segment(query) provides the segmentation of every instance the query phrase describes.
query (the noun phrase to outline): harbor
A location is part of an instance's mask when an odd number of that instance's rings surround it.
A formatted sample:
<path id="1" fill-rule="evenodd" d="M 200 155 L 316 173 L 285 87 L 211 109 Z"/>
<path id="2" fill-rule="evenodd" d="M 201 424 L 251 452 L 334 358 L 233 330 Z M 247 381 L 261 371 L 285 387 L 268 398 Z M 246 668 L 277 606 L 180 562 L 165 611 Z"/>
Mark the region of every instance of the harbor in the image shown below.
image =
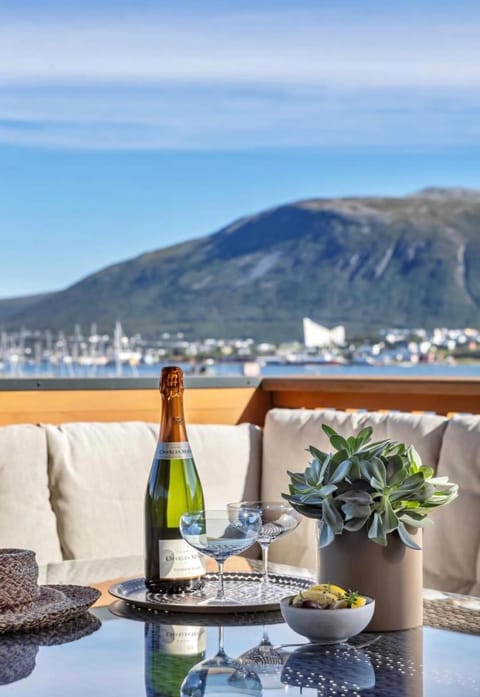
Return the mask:
<path id="1" fill-rule="evenodd" d="M 180 364 L 186 374 L 217 377 L 236 376 L 253 377 L 283 375 L 429 375 L 480 375 L 480 332 L 473 329 L 392 329 L 381 331 L 376 339 L 350 341 L 338 327 L 331 330 L 304 318 L 304 342 L 292 341 L 275 344 L 255 341 L 251 339 L 204 339 L 190 340 L 180 333 L 173 336 L 167 333 L 154 340 L 144 338 L 139 334 L 130 336 L 125 333 L 120 322 L 116 322 L 111 334 L 99 332 L 94 323 L 86 333 L 77 324 L 72 333 L 22 329 L 17 332 L 0 331 L 0 378 L 41 377 L 63 378 L 108 377 L 145 377 L 158 375 L 161 366 L 170 363 Z"/>

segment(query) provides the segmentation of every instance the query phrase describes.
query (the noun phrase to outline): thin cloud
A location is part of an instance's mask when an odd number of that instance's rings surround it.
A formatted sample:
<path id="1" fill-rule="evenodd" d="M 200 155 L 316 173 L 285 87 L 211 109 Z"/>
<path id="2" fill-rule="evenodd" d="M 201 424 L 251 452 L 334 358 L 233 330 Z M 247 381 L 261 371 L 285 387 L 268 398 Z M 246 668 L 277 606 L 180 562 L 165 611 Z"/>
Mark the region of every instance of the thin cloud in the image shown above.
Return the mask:
<path id="1" fill-rule="evenodd" d="M 222 13 L 176 17 L 170 14 L 127 14 L 120 19 L 79 15 L 72 21 L 48 15 L 20 21 L 11 17 L 0 23 L 0 142 L 30 146 L 106 148 L 232 148 L 295 146 L 478 143 L 480 136 L 474 125 L 480 106 L 480 46 L 477 22 L 455 22 L 440 13 L 435 22 L 387 21 L 386 17 L 356 14 L 355 23 L 342 11 L 301 11 Z"/>
<path id="2" fill-rule="evenodd" d="M 8 21 L 0 24 L 0 80 L 4 82 L 27 83 L 123 83 L 138 82 L 245 85 L 303 85 L 390 87 L 450 87 L 480 84 L 480 46 L 477 26 L 449 23 L 425 26 L 389 23 L 369 20 L 352 25 L 313 14 L 300 13 L 298 17 L 280 13 L 275 22 L 261 13 L 246 18 L 225 17 L 213 21 L 199 16 L 181 23 L 158 19 L 152 25 L 131 17 L 121 22 L 68 22 L 49 19 L 33 24 Z"/>

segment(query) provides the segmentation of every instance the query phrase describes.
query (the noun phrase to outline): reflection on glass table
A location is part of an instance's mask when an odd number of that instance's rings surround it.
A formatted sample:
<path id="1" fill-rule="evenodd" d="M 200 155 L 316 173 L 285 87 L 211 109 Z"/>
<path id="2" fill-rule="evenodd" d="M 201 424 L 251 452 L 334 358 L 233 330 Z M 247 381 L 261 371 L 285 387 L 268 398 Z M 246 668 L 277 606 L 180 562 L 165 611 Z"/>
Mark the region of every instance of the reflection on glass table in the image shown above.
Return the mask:
<path id="1" fill-rule="evenodd" d="M 288 654 L 283 651 L 281 647 L 275 648 L 271 641 L 266 627 L 264 624 L 260 642 L 243 653 L 239 657 L 239 661 L 255 670 L 261 681 L 263 689 L 273 689 L 281 687 L 281 675 L 284 663 Z"/>
<path id="2" fill-rule="evenodd" d="M 286 660 L 281 673 L 281 681 L 284 685 L 305 688 L 311 688 L 317 692 L 318 696 L 324 695 L 345 694 L 352 690 L 357 692 L 373 688 L 375 684 L 375 672 L 369 656 L 364 652 L 347 645 L 340 644 L 331 646 L 308 644 L 294 650 Z"/>
<path id="3" fill-rule="evenodd" d="M 178 697 L 182 681 L 190 669 L 205 658 L 206 640 L 206 628 L 200 626 L 145 622 L 145 687 L 147 697 Z"/>
<path id="4" fill-rule="evenodd" d="M 475 599 L 469 598 L 468 609 L 459 608 L 456 597 L 428 601 L 436 607 L 425 612 L 425 620 L 435 625 L 404 632 L 359 635 L 340 647 L 335 656 L 312 662 L 310 652 L 318 651 L 283 622 L 279 612 L 251 612 L 247 614 L 207 612 L 166 612 L 138 608 L 122 600 L 111 601 L 105 596 L 107 606 L 93 609 L 92 627 L 99 629 L 88 634 L 69 634 L 70 644 L 57 640 L 61 627 L 54 628 L 52 636 L 29 635 L 0 637 L 0 697 L 81 697 L 90 696 L 141 697 L 147 688 L 149 697 L 180 695 L 180 686 L 195 669 L 217 654 L 219 625 L 225 625 L 225 653 L 228 661 L 226 676 L 220 670 L 220 690 L 231 674 L 233 684 L 258 696 L 261 682 L 264 697 L 317 697 L 322 694 L 367 697 L 480 697 L 480 673 L 479 669 L 480 631 L 475 629 L 480 611 L 472 607 Z M 355 657 L 356 682 L 362 689 L 345 691 L 345 679 L 354 680 L 343 668 L 339 676 L 343 650 Z M 212 694 L 215 688 L 215 673 L 208 671 L 197 681 L 200 691 Z M 273 566 L 275 573 L 296 575 L 300 572 L 297 568 Z M 284 664 L 264 664 L 264 673 L 257 657 L 265 652 L 267 660 L 284 660 Z M 247 676 L 231 665 L 229 661 L 251 671 Z M 177 626 L 187 626 L 185 638 L 177 633 Z M 373 671 L 375 682 L 373 687 L 368 687 Z M 151 625 L 166 625 L 165 629 L 153 629 Z M 262 625 L 268 630 L 268 636 L 262 637 Z M 442 629 L 447 614 L 449 629 Z M 336 661 L 336 677 L 330 672 Z M 175 672 L 174 681 L 165 679 Z"/>
<path id="5" fill-rule="evenodd" d="M 230 695 L 243 695 L 257 697 L 262 696 L 262 684 L 257 674 L 253 669 L 234 658 L 227 656 L 224 649 L 224 626 L 218 626 L 218 647 L 216 655 L 195 665 L 187 674 L 181 686 L 180 697 L 202 697 L 207 694 Z"/>
<path id="6" fill-rule="evenodd" d="M 285 686 L 301 688 L 303 694 L 308 694 L 309 688 L 318 697 L 349 694 L 378 695 L 382 697 L 423 697 L 422 654 L 422 628 L 419 629 L 379 634 L 361 634 L 342 644 L 327 646 L 311 643 L 295 648 L 285 661 L 280 680 Z"/>
<path id="7" fill-rule="evenodd" d="M 226 598 L 224 588 L 224 563 L 230 556 L 239 555 L 257 541 L 261 525 L 260 513 L 256 510 L 242 509 L 232 511 L 226 509 L 186 512 L 180 518 L 180 533 L 187 543 L 203 554 L 216 560 L 218 567 L 218 582 L 216 596 L 208 598 L 202 603 L 210 605 L 233 604 L 237 602 L 235 598 Z"/>
<path id="8" fill-rule="evenodd" d="M 35 667 L 38 652 L 40 647 L 47 647 L 58 646 L 77 641 L 94 633 L 102 626 L 99 618 L 87 611 L 86 613 L 61 624 L 28 633 L 20 632 L 4 634 L 0 636 L 0 687 L 25 679 L 32 673 Z"/>

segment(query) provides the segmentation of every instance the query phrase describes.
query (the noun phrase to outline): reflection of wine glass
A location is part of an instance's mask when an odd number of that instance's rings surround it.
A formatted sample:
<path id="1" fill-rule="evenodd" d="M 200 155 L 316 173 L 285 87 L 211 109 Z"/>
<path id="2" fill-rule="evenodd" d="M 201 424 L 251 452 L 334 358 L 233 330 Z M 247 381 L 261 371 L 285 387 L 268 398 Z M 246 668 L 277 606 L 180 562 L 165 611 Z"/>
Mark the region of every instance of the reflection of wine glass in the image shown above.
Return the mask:
<path id="1" fill-rule="evenodd" d="M 259 511 L 245 508 L 230 511 L 226 509 L 189 512 L 183 514 L 180 518 L 180 531 L 184 539 L 193 547 L 205 555 L 213 558 L 217 561 L 219 573 L 217 592 L 216 597 L 207 599 L 206 604 L 239 604 L 236 600 L 225 597 L 223 571 L 224 563 L 227 558 L 233 555 L 238 555 L 257 541 L 261 525 L 261 517 Z"/>
<path id="2" fill-rule="evenodd" d="M 230 695 L 237 694 L 259 697 L 262 695 L 262 685 L 255 671 L 237 660 L 226 655 L 223 640 L 224 629 L 222 625 L 218 629 L 218 649 L 215 656 L 196 665 L 187 673 L 180 690 L 180 697 L 201 697 L 208 694 L 226 694 Z"/>
<path id="3" fill-rule="evenodd" d="M 243 502 L 233 503 L 228 505 L 229 510 L 234 511 L 250 509 L 259 510 L 261 515 L 262 523 L 261 529 L 258 537 L 258 541 L 262 549 L 263 571 L 263 576 L 261 588 L 261 592 L 264 593 L 268 590 L 269 579 L 268 578 L 268 552 L 270 544 L 276 540 L 297 528 L 302 519 L 301 514 L 296 511 L 291 505 L 286 502 L 272 501 L 245 501 Z"/>
<path id="4" fill-rule="evenodd" d="M 285 660 L 288 655 L 286 652 L 274 647 L 271 641 L 266 628 L 264 624 L 260 643 L 240 655 L 238 660 L 243 664 L 249 666 L 254 669 L 261 681 L 263 689 L 273 689 L 281 686 L 281 673 Z"/>

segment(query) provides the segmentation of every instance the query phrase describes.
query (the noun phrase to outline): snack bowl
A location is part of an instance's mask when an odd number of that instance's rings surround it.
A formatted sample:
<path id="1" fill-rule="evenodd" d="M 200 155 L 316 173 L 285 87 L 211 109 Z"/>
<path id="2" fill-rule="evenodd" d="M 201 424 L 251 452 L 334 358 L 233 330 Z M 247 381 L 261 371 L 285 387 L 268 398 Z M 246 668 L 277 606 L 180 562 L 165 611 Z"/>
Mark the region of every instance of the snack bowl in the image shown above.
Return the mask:
<path id="1" fill-rule="evenodd" d="M 290 595 L 280 600 L 280 609 L 286 623 L 296 632 L 314 642 L 321 644 L 335 644 L 345 641 L 364 630 L 372 619 L 375 608 L 375 602 L 373 598 L 366 596 L 366 604 L 360 607 L 328 609 L 292 606 L 291 601 L 296 596 Z"/>

